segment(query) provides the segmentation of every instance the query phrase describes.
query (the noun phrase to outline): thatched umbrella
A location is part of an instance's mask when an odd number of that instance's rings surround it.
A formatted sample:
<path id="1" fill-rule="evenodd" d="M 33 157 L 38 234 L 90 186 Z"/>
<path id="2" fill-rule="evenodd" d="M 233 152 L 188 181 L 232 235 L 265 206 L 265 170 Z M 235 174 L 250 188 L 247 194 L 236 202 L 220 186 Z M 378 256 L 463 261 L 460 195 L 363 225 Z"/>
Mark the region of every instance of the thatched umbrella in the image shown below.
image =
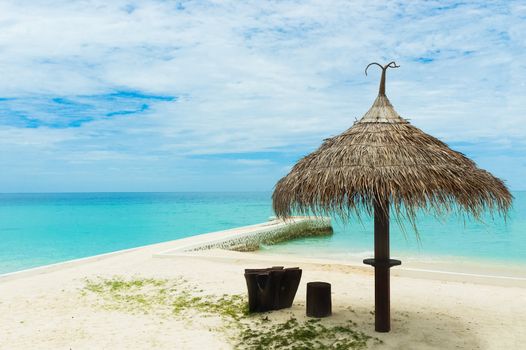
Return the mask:
<path id="1" fill-rule="evenodd" d="M 390 328 L 390 303 L 389 268 L 402 262 L 389 258 L 389 211 L 392 210 L 398 220 L 408 219 L 414 226 L 417 209 L 421 209 L 438 215 L 457 210 L 466 212 L 477 218 L 486 210 L 505 215 L 511 204 L 512 196 L 503 182 L 486 171 L 478 168 L 475 163 L 460 153 L 452 150 L 444 143 L 413 126 L 396 112 L 385 94 L 385 76 L 387 68 L 398 68 L 395 61 L 383 66 L 374 62 L 366 66 L 376 65 L 383 69 L 378 96 L 367 113 L 350 128 L 341 134 L 325 140 L 320 148 L 300 160 L 285 177 L 277 182 L 273 196 L 273 208 L 278 217 L 286 218 L 294 213 L 303 214 L 328 215 L 335 213 L 344 219 L 363 210 L 374 217 L 375 259 L 365 259 L 364 263 L 375 266 L 375 329 L 379 332 L 388 332 Z"/>

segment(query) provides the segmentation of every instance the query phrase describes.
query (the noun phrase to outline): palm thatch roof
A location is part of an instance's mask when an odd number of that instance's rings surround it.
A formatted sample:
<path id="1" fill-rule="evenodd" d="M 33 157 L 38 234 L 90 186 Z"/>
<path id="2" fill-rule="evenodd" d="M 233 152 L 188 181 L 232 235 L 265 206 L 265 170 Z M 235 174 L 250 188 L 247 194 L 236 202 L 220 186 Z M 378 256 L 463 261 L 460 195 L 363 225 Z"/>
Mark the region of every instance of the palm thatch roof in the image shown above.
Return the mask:
<path id="1" fill-rule="evenodd" d="M 287 217 L 293 214 L 307 214 L 326 215 L 332 212 L 345 219 L 352 213 L 358 214 L 363 208 L 371 215 L 374 202 L 391 204 L 398 219 L 405 217 L 414 222 L 416 211 L 420 208 L 439 215 L 452 210 L 462 210 L 478 218 L 484 210 L 505 214 L 512 202 L 512 197 L 502 180 L 482 169 L 464 155 L 451 149 L 443 142 L 425 133 L 397 114 L 385 93 L 385 73 L 388 68 L 397 68 L 396 63 L 392 62 L 384 66 L 374 63 L 370 64 L 379 65 L 382 69 L 382 77 L 378 96 L 367 113 L 350 128 L 341 134 L 325 140 L 317 150 L 298 161 L 291 171 L 276 184 L 273 196 L 273 208 L 278 217 Z"/>

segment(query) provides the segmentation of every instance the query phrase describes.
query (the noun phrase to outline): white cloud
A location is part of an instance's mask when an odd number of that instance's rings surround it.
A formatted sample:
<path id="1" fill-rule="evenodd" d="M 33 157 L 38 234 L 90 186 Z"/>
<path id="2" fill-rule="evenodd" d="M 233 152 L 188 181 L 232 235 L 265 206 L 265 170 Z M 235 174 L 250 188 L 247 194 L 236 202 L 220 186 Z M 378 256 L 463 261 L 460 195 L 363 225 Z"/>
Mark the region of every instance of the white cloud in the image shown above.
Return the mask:
<path id="1" fill-rule="evenodd" d="M 31 147 L 36 157 L 43 156 L 38 151 L 54 146 L 56 159 L 71 159 L 84 152 L 92 162 L 114 156 L 167 161 L 172 156 L 270 151 L 274 150 L 303 153 L 312 150 L 322 139 L 344 131 L 368 109 L 376 94 L 379 73 L 371 71 L 370 77 L 363 76 L 363 68 L 371 61 L 397 60 L 402 68 L 388 72 L 387 91 L 398 112 L 426 131 L 449 142 L 489 143 L 509 148 L 524 144 L 526 129 L 524 122 L 526 39 L 526 7 L 519 2 L 475 4 L 440 1 L 423 2 L 319 1 L 296 2 L 230 1 L 110 1 L 88 1 L 3 1 L 0 5 L 0 96 L 21 99 L 102 95 L 117 91 L 133 91 L 179 97 L 176 101 L 152 101 L 149 109 L 132 117 L 97 120 L 73 129 L 61 130 L 44 127 L 29 130 L 3 121 L 16 117 L 2 111 L 2 147 Z M 40 112 L 28 107 L 36 119 Z M 40 116 L 50 112 L 42 109 Z"/>

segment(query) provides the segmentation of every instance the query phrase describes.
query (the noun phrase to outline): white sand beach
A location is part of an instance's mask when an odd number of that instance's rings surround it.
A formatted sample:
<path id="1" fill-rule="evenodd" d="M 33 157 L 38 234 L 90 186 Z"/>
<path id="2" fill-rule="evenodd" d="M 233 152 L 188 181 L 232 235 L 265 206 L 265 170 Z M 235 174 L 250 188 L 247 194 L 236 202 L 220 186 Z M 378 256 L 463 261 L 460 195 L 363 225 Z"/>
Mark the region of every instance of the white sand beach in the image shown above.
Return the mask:
<path id="1" fill-rule="evenodd" d="M 147 246 L 118 253 L 7 275 L 0 277 L 0 349 L 233 349 L 235 341 L 230 338 L 234 330 L 225 329 L 224 319 L 220 316 L 187 313 L 173 315 L 157 312 L 155 304 L 144 311 L 115 307 L 101 296 L 86 291 L 86 279 L 97 281 L 102 278 L 186 280 L 196 293 L 216 295 L 247 294 L 242 269 L 276 265 L 299 266 L 303 269 L 303 277 L 292 308 L 269 313 L 269 317 L 274 321 L 286 320 L 293 316 L 300 321 L 305 320 L 305 286 L 308 281 L 326 281 L 332 284 L 333 316 L 322 320 L 323 324 L 330 325 L 352 320 L 356 323 L 355 328 L 384 342 L 368 341 L 367 348 L 382 349 L 522 349 L 526 343 L 526 281 L 491 278 L 482 279 L 465 275 L 457 276 L 457 280 L 448 280 L 440 274 L 421 272 L 414 274 L 393 271 L 391 282 L 392 331 L 386 334 L 374 333 L 374 279 L 370 267 L 319 262 L 258 254 L 213 250 L 184 254 L 160 255 L 211 237 L 202 236 Z"/>

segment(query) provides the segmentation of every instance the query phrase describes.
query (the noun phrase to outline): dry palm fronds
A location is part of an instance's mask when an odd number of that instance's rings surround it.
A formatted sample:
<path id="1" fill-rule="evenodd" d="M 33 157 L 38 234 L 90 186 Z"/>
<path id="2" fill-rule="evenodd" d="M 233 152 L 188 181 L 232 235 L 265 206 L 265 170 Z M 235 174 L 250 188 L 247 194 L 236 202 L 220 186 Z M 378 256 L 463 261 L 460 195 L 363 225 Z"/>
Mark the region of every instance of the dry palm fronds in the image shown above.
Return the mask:
<path id="1" fill-rule="evenodd" d="M 332 212 L 345 220 L 353 213 L 358 214 L 363 208 L 371 215 L 375 200 L 382 204 L 387 199 L 394 210 L 397 219 L 406 218 L 413 222 L 419 208 L 439 214 L 459 209 L 477 218 L 486 210 L 503 214 L 509 209 L 512 201 L 511 195 L 503 182 L 486 171 L 477 167 L 475 163 L 461 153 L 451 150 L 446 144 L 415 127 L 398 115 L 385 95 L 385 69 L 397 67 L 391 63 L 383 67 L 379 95 L 368 112 L 348 130 L 337 136 L 326 140 L 319 149 L 301 159 L 285 177 L 277 182 L 273 196 L 273 208 L 278 217 L 287 217 L 293 214 L 306 214 L 327 215 Z"/>

